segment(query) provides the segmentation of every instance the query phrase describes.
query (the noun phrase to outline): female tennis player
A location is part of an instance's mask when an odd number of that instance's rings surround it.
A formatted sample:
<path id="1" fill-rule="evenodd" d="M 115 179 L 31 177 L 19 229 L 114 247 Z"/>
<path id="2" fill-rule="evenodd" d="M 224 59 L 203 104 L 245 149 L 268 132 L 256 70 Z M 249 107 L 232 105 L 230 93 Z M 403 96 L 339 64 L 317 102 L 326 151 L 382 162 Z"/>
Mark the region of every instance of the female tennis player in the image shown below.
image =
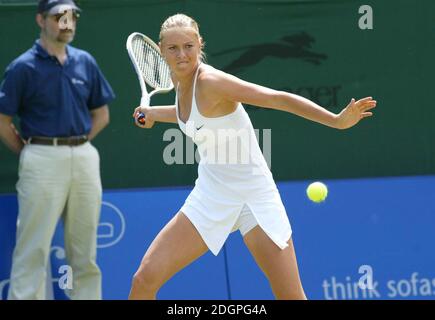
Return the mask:
<path id="1" fill-rule="evenodd" d="M 142 127 L 151 128 L 155 122 L 178 123 L 182 131 L 190 136 L 197 145 L 201 158 L 198 168 L 198 178 L 193 189 L 180 210 L 159 233 L 148 249 L 133 279 L 129 299 L 155 299 L 159 288 L 176 273 L 201 256 L 208 250 L 217 255 L 229 234 L 235 230 L 240 230 L 246 245 L 269 281 L 274 296 L 278 299 L 306 299 L 300 279 L 291 235 L 292 230 L 284 207 L 275 183 L 257 142 L 251 122 L 241 103 L 288 112 L 336 129 L 350 128 L 366 117 L 373 116 L 369 110 L 376 106 L 376 102 L 370 96 L 357 101 L 353 100 L 338 114 L 332 113 L 311 101 L 295 94 L 274 90 L 247 82 L 207 65 L 203 61 L 203 41 L 200 35 L 198 25 L 192 18 L 182 14 L 177 14 L 168 18 L 161 27 L 159 47 L 170 68 L 176 92 L 176 101 L 174 106 L 139 107 L 134 110 L 133 117 L 141 113 L 145 114 L 145 123 Z M 243 150 L 249 152 L 249 162 L 216 161 L 227 149 L 227 141 L 223 144 L 219 137 L 220 133 L 229 131 L 241 133 L 229 140 L 239 138 Z"/>

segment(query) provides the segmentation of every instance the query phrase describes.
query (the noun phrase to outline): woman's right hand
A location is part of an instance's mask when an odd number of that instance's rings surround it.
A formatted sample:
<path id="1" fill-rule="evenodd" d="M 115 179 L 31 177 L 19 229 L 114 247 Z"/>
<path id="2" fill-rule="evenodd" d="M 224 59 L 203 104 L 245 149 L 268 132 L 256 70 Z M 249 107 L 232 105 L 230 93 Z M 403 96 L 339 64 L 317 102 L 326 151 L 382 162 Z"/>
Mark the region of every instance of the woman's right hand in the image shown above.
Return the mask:
<path id="1" fill-rule="evenodd" d="M 155 122 L 152 115 L 152 108 L 150 107 L 144 107 L 138 106 L 134 111 L 133 116 L 135 125 L 141 128 L 148 128 L 146 129 L 152 128 Z M 137 118 L 141 112 L 143 114 L 145 115 L 145 122 L 144 124 L 140 124 L 137 119 Z"/>

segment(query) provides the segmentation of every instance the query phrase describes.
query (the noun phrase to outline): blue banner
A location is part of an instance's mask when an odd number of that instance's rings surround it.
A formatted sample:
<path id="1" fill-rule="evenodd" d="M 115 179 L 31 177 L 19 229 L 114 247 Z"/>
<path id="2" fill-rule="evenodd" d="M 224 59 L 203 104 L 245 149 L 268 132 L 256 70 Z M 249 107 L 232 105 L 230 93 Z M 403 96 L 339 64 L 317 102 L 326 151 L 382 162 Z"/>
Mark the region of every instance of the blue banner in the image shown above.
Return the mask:
<path id="1" fill-rule="evenodd" d="M 418 177 L 406 177 L 323 181 L 328 187 L 328 196 L 325 202 L 318 204 L 311 202 L 306 196 L 305 189 L 311 181 L 281 182 L 278 186 L 293 229 L 293 237 L 302 283 L 309 299 L 435 299 L 435 257 L 432 246 L 435 242 L 435 176 Z M 105 191 L 100 223 L 98 230 L 98 262 L 103 274 L 103 299 L 127 299 L 132 278 L 147 248 L 160 230 L 180 208 L 190 191 L 190 187 L 156 189 Z M 231 234 L 224 248 L 217 257 L 208 253 L 176 275 L 159 292 L 158 299 L 274 299 L 268 283 L 245 246 L 239 232 Z M 17 212 L 17 201 L 15 195 L 2 195 L 0 201 L 0 298 L 6 299 L 14 244 Z M 63 275 L 62 266 L 66 265 L 61 223 L 58 225 L 51 249 L 51 267 L 49 271 L 47 298 L 66 299 L 58 284 Z"/>

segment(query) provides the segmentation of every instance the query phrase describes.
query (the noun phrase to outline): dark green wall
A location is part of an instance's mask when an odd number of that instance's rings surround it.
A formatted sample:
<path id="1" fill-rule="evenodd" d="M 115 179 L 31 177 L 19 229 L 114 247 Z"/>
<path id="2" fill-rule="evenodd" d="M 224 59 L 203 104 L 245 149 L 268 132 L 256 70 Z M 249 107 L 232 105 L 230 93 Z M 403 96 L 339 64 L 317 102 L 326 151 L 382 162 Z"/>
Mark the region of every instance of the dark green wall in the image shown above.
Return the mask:
<path id="1" fill-rule="evenodd" d="M 148 132 L 132 126 L 131 113 L 140 100 L 140 89 L 125 49 L 125 40 L 132 31 L 139 31 L 157 40 L 160 24 L 169 15 L 179 12 L 190 14 L 200 23 L 202 35 L 205 39 L 208 62 L 218 68 L 227 68 L 250 48 L 250 55 L 240 61 L 252 64 L 228 69 L 232 73 L 246 80 L 274 88 L 288 90 L 315 100 L 333 112 L 339 112 L 351 98 L 372 95 L 379 101 L 374 117 L 349 130 L 338 131 L 280 112 L 247 107 L 255 128 L 272 128 L 272 170 L 277 180 L 335 178 L 427 174 L 435 174 L 435 114 L 433 92 L 433 81 L 435 49 L 435 2 L 427 0 L 417 1 L 187 1 L 142 1 L 134 0 L 100 1 L 81 1 L 83 13 L 74 45 L 93 53 L 116 92 L 118 98 L 111 105 L 111 124 L 94 142 L 101 152 L 103 183 L 105 188 L 122 188 L 193 184 L 196 174 L 196 165 L 178 165 L 168 166 L 163 162 L 162 153 L 168 142 L 162 142 L 163 131 L 172 126 L 160 124 Z M 35 6 L 0 6 L 0 69 L 4 70 L 10 61 L 31 46 L 39 32 L 34 21 Z M 0 192 L 13 192 L 17 176 L 17 157 L 0 145 Z M 360 30 L 358 26 L 358 7 L 364 4 L 372 5 L 374 13 L 374 30 Z M 173 102 L 173 93 L 153 99 L 156 104 Z M 291 47 L 281 39 L 287 36 L 294 38 Z M 314 42 L 300 43 L 311 36 Z"/>

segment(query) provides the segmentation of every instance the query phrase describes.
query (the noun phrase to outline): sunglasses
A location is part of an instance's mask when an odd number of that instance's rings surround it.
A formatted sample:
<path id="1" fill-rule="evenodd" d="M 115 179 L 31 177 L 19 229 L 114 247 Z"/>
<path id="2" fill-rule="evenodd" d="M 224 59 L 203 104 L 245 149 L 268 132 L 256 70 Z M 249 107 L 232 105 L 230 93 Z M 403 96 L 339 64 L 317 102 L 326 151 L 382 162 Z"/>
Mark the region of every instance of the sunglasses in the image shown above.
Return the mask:
<path id="1" fill-rule="evenodd" d="M 69 13 L 67 11 L 66 13 L 62 13 L 53 15 L 45 14 L 44 16 L 45 18 L 49 17 L 53 18 L 56 22 L 59 22 L 64 16 L 68 17 L 69 15 Z M 74 11 L 72 12 L 72 16 L 74 20 L 78 20 L 80 18 L 80 14 L 78 12 Z"/>

